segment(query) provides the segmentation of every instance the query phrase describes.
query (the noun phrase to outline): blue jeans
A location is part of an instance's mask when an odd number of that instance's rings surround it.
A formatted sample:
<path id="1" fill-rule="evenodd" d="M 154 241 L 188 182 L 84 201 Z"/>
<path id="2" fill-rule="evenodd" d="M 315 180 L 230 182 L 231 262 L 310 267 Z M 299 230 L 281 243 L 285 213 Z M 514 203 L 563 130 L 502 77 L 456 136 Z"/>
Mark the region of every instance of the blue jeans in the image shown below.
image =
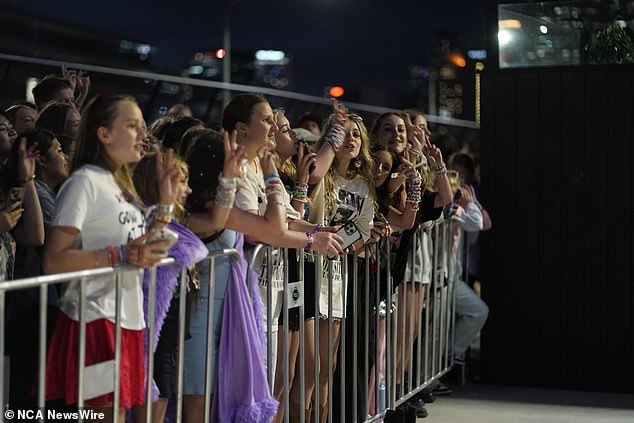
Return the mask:
<path id="1" fill-rule="evenodd" d="M 481 299 L 465 282 L 458 280 L 455 284 L 455 310 L 456 314 L 454 346 L 454 354 L 456 357 L 463 358 L 466 351 L 484 325 L 488 317 L 489 309 L 487 305 Z"/>

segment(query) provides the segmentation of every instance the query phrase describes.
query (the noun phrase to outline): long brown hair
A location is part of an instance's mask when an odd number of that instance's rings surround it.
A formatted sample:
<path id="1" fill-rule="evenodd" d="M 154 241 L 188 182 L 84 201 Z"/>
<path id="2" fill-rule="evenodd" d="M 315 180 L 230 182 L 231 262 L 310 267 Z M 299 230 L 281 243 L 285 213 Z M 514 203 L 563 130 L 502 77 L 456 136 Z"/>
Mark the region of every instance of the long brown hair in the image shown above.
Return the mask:
<path id="1" fill-rule="evenodd" d="M 116 166 L 108 156 L 102 142 L 98 139 L 97 130 L 101 127 L 111 128 L 119 113 L 120 104 L 127 101 L 136 104 L 136 100 L 132 97 L 127 95 L 113 95 L 105 93 L 97 96 L 90 102 L 82 116 L 71 168 L 71 173 L 86 164 L 92 164 L 102 167 L 111 171 L 117 184 L 122 190 L 138 198 L 132 178 L 130 169 L 128 165 Z"/>

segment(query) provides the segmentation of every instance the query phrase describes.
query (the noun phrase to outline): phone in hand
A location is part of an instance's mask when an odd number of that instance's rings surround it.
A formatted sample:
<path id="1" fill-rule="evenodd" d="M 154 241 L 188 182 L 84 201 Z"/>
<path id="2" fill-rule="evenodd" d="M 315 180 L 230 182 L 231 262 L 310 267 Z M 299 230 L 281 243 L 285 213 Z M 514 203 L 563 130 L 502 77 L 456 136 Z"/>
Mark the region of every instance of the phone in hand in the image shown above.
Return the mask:
<path id="1" fill-rule="evenodd" d="M 26 189 L 23 187 L 11 187 L 8 196 L 5 203 L 5 209 L 16 203 L 19 203 L 16 208 L 20 208 L 22 206 L 25 196 Z"/>
<path id="2" fill-rule="evenodd" d="M 159 242 L 164 241 L 169 241 L 169 244 L 166 248 L 156 249 L 151 250 L 156 253 L 163 254 L 167 253 L 170 247 L 178 241 L 179 237 L 177 233 L 171 230 L 167 227 L 162 227 L 155 232 L 148 240 L 146 244 L 149 245 Z"/>
<path id="3" fill-rule="evenodd" d="M 356 225 L 352 222 L 348 222 L 341 227 L 336 233 L 338 235 L 343 238 L 342 249 L 344 250 L 348 248 L 358 240 L 361 239 L 361 235 Z M 328 258 L 331 259 L 337 258 L 334 256 L 330 256 L 329 254 Z"/>
<path id="4" fill-rule="evenodd" d="M 444 216 L 447 220 L 449 218 L 453 215 L 454 210 L 456 207 L 462 196 L 462 192 L 461 189 L 457 189 L 455 193 L 451 203 L 447 206 L 446 207 L 444 211 Z"/>

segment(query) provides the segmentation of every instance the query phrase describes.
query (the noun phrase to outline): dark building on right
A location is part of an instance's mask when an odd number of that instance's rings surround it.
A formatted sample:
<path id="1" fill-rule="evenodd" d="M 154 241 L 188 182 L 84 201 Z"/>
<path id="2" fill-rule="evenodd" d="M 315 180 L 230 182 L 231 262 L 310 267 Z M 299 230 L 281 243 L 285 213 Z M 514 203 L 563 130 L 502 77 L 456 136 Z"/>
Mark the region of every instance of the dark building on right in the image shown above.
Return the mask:
<path id="1" fill-rule="evenodd" d="M 634 177 L 634 68 L 631 57 L 634 2 L 558 1 L 540 3 L 502 4 L 491 11 L 488 32 L 488 67 L 482 75 L 481 168 L 481 200 L 494 220 L 494 229 L 481 235 L 482 295 L 492 311 L 481 336 L 482 378 L 488 383 L 605 392 L 634 393 Z M 609 51 L 613 52 L 612 61 L 604 61 Z M 597 47 L 602 55 L 589 54 Z"/>
<path id="2" fill-rule="evenodd" d="M 446 118 L 460 119 L 478 122 L 480 121 L 480 73 L 484 71 L 486 64 L 486 50 L 468 50 L 460 34 L 449 32 L 436 33 L 432 40 L 432 55 L 428 69 L 427 94 L 427 108 L 430 114 Z"/>

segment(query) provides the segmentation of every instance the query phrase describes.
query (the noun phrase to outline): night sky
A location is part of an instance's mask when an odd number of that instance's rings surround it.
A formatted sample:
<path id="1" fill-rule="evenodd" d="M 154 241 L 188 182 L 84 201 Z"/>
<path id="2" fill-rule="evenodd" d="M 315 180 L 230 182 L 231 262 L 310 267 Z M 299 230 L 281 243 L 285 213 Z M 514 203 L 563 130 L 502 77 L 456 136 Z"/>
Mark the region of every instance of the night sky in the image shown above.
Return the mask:
<path id="1" fill-rule="evenodd" d="M 408 64 L 424 64 L 430 53 L 430 42 L 433 32 L 448 30 L 463 34 L 466 48 L 485 48 L 486 6 L 498 3 L 493 0 L 449 0 L 433 2 L 421 0 L 277 0 L 270 1 L 234 0 L 231 8 L 232 46 L 234 50 L 281 49 L 293 56 L 293 90 L 321 96 L 324 86 L 337 84 L 345 86 L 383 86 L 396 93 L 407 90 Z M 151 43 L 160 49 L 152 64 L 159 70 L 174 73 L 185 67 L 195 51 L 217 49 L 222 45 L 222 0 L 195 1 L 127 0 L 87 1 L 62 0 L 44 1 L 39 0 L 23 1 L 14 0 L 7 3 L 25 8 L 39 15 L 127 37 L 131 40 Z"/>

